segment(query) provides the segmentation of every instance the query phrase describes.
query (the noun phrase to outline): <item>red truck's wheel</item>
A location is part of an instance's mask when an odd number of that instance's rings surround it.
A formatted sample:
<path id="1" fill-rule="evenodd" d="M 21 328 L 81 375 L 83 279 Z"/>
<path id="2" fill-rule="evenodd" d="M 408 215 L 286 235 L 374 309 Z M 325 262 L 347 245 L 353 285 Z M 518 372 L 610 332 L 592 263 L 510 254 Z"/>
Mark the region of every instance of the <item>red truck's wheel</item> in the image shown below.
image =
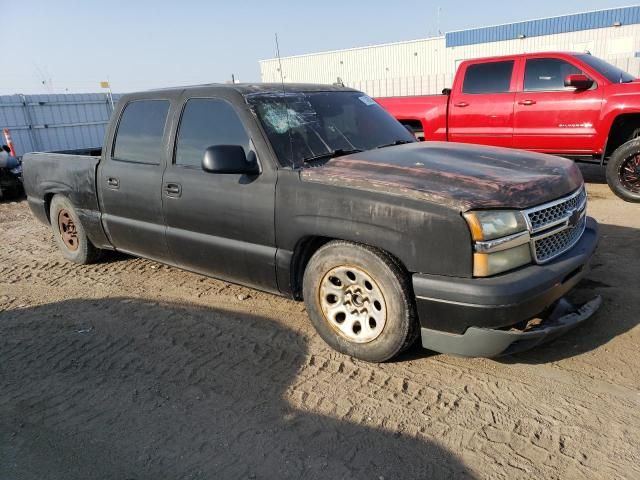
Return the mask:
<path id="1" fill-rule="evenodd" d="M 341 241 L 332 241 L 320 248 L 313 256 L 306 267 L 303 280 L 303 292 L 308 314 L 320 336 L 334 349 L 357 358 L 372 362 L 380 362 L 390 359 L 412 344 L 419 332 L 409 277 L 391 257 L 378 250 L 364 245 Z"/>
<path id="2" fill-rule="evenodd" d="M 69 199 L 61 195 L 55 195 L 51 201 L 50 210 L 50 215 L 51 225 L 56 243 L 63 256 L 70 261 L 81 264 L 85 264 L 92 263 L 98 259 L 100 255 L 100 250 L 95 247 L 88 238 L 84 229 L 74 208 Z"/>
<path id="3" fill-rule="evenodd" d="M 607 175 L 607 182 L 611 189 L 616 195 L 624 200 L 631 202 L 640 202 L 640 139 L 635 139 L 627 142 L 614 151 L 608 162 L 606 173 Z"/>

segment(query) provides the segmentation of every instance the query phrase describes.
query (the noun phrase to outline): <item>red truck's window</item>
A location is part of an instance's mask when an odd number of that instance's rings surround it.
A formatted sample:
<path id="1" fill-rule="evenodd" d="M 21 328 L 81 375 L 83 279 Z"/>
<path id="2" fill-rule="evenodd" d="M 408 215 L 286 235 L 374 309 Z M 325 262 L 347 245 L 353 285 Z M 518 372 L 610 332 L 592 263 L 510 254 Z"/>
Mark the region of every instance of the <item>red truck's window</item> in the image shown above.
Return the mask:
<path id="1" fill-rule="evenodd" d="M 511 80 L 514 64 L 514 60 L 497 62 L 483 63 L 469 65 L 466 70 L 463 85 L 463 93 L 470 94 L 497 93 L 509 92 L 510 88 Z"/>
<path id="2" fill-rule="evenodd" d="M 580 69 L 569 63 L 563 60 L 554 58 L 535 58 L 526 60 L 524 83 L 524 91 L 548 91 L 565 90 L 564 80 L 567 75 L 584 73 Z"/>
<path id="3" fill-rule="evenodd" d="M 141 100 L 131 102 L 125 107 L 119 123 L 115 140 L 112 157 L 117 160 L 151 164 L 159 164 L 162 158 L 163 146 L 163 135 L 169 106 L 169 102 L 165 100 Z"/>

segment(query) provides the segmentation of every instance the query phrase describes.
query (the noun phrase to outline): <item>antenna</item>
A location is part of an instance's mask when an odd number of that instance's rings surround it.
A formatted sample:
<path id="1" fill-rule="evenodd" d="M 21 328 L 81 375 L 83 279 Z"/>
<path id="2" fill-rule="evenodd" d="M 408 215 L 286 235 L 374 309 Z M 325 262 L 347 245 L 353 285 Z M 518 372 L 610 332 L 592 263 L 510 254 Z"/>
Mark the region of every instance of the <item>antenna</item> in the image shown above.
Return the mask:
<path id="1" fill-rule="evenodd" d="M 287 120 L 287 130 L 289 139 L 290 153 L 291 168 L 294 169 L 295 165 L 293 157 L 293 144 L 291 134 L 290 124 L 289 117 L 289 109 L 287 103 L 286 91 L 282 66 L 279 47 L 278 36 L 276 31 L 275 35 L 275 39 L 276 53 L 278 59 L 279 69 L 281 79 L 281 83 L 283 95 L 283 100 L 285 108 Z"/>
<path id="2" fill-rule="evenodd" d="M 278 37 L 277 33 L 275 33 L 275 37 L 276 53 L 278 61 L 279 67 L 278 69 L 280 73 L 281 81 L 283 91 L 283 95 L 285 92 L 284 79 L 280 54 L 279 46 Z"/>

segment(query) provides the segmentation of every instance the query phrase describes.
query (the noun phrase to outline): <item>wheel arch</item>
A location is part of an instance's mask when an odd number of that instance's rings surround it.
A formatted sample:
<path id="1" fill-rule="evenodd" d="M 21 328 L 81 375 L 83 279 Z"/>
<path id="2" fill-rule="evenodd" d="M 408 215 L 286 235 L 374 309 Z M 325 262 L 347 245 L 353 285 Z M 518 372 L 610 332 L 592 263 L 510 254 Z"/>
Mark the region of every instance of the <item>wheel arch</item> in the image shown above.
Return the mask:
<path id="1" fill-rule="evenodd" d="M 610 127 L 605 148 L 604 155 L 605 158 L 609 157 L 615 150 L 628 141 L 632 139 L 640 136 L 640 112 L 636 112 L 634 113 L 621 113 L 615 117 Z"/>
<path id="2" fill-rule="evenodd" d="M 419 140 L 424 141 L 425 139 L 425 130 L 424 123 L 419 119 L 415 118 L 408 118 L 406 119 L 398 119 L 399 122 L 406 127 L 410 127 L 414 134 Z"/>
<path id="3" fill-rule="evenodd" d="M 309 261 L 318 250 L 327 243 L 334 241 L 341 241 L 351 243 L 355 245 L 360 244 L 377 250 L 390 258 L 408 277 L 410 273 L 402 261 L 390 252 L 376 246 L 347 239 L 327 236 L 315 235 L 307 235 L 298 241 L 294 250 L 292 257 L 290 269 L 290 283 L 294 300 L 302 300 L 303 279 L 305 271 Z"/>
<path id="4" fill-rule="evenodd" d="M 70 201 L 72 201 L 72 188 L 68 185 L 62 183 L 54 182 L 47 182 L 47 184 L 43 185 L 43 206 L 45 210 L 46 217 L 50 225 L 51 222 L 50 211 L 51 203 L 53 199 L 57 194 L 66 198 Z"/>

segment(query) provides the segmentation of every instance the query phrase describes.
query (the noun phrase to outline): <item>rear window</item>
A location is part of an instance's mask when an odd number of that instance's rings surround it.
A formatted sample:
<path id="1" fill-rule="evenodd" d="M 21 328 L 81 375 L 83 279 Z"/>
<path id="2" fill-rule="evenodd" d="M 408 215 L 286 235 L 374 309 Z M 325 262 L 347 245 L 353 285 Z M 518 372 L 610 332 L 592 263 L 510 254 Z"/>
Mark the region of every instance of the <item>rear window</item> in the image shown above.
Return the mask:
<path id="1" fill-rule="evenodd" d="M 169 102 L 165 100 L 141 100 L 131 102 L 125 107 L 118 126 L 112 157 L 117 160 L 151 164 L 159 164 L 162 157 L 163 145 L 162 140 L 169 107 Z"/>
<path id="2" fill-rule="evenodd" d="M 514 63 L 512 59 L 511 61 L 504 61 L 487 63 L 473 64 L 467 67 L 463 84 L 463 93 L 473 94 L 490 93 L 498 93 L 509 92 Z"/>

